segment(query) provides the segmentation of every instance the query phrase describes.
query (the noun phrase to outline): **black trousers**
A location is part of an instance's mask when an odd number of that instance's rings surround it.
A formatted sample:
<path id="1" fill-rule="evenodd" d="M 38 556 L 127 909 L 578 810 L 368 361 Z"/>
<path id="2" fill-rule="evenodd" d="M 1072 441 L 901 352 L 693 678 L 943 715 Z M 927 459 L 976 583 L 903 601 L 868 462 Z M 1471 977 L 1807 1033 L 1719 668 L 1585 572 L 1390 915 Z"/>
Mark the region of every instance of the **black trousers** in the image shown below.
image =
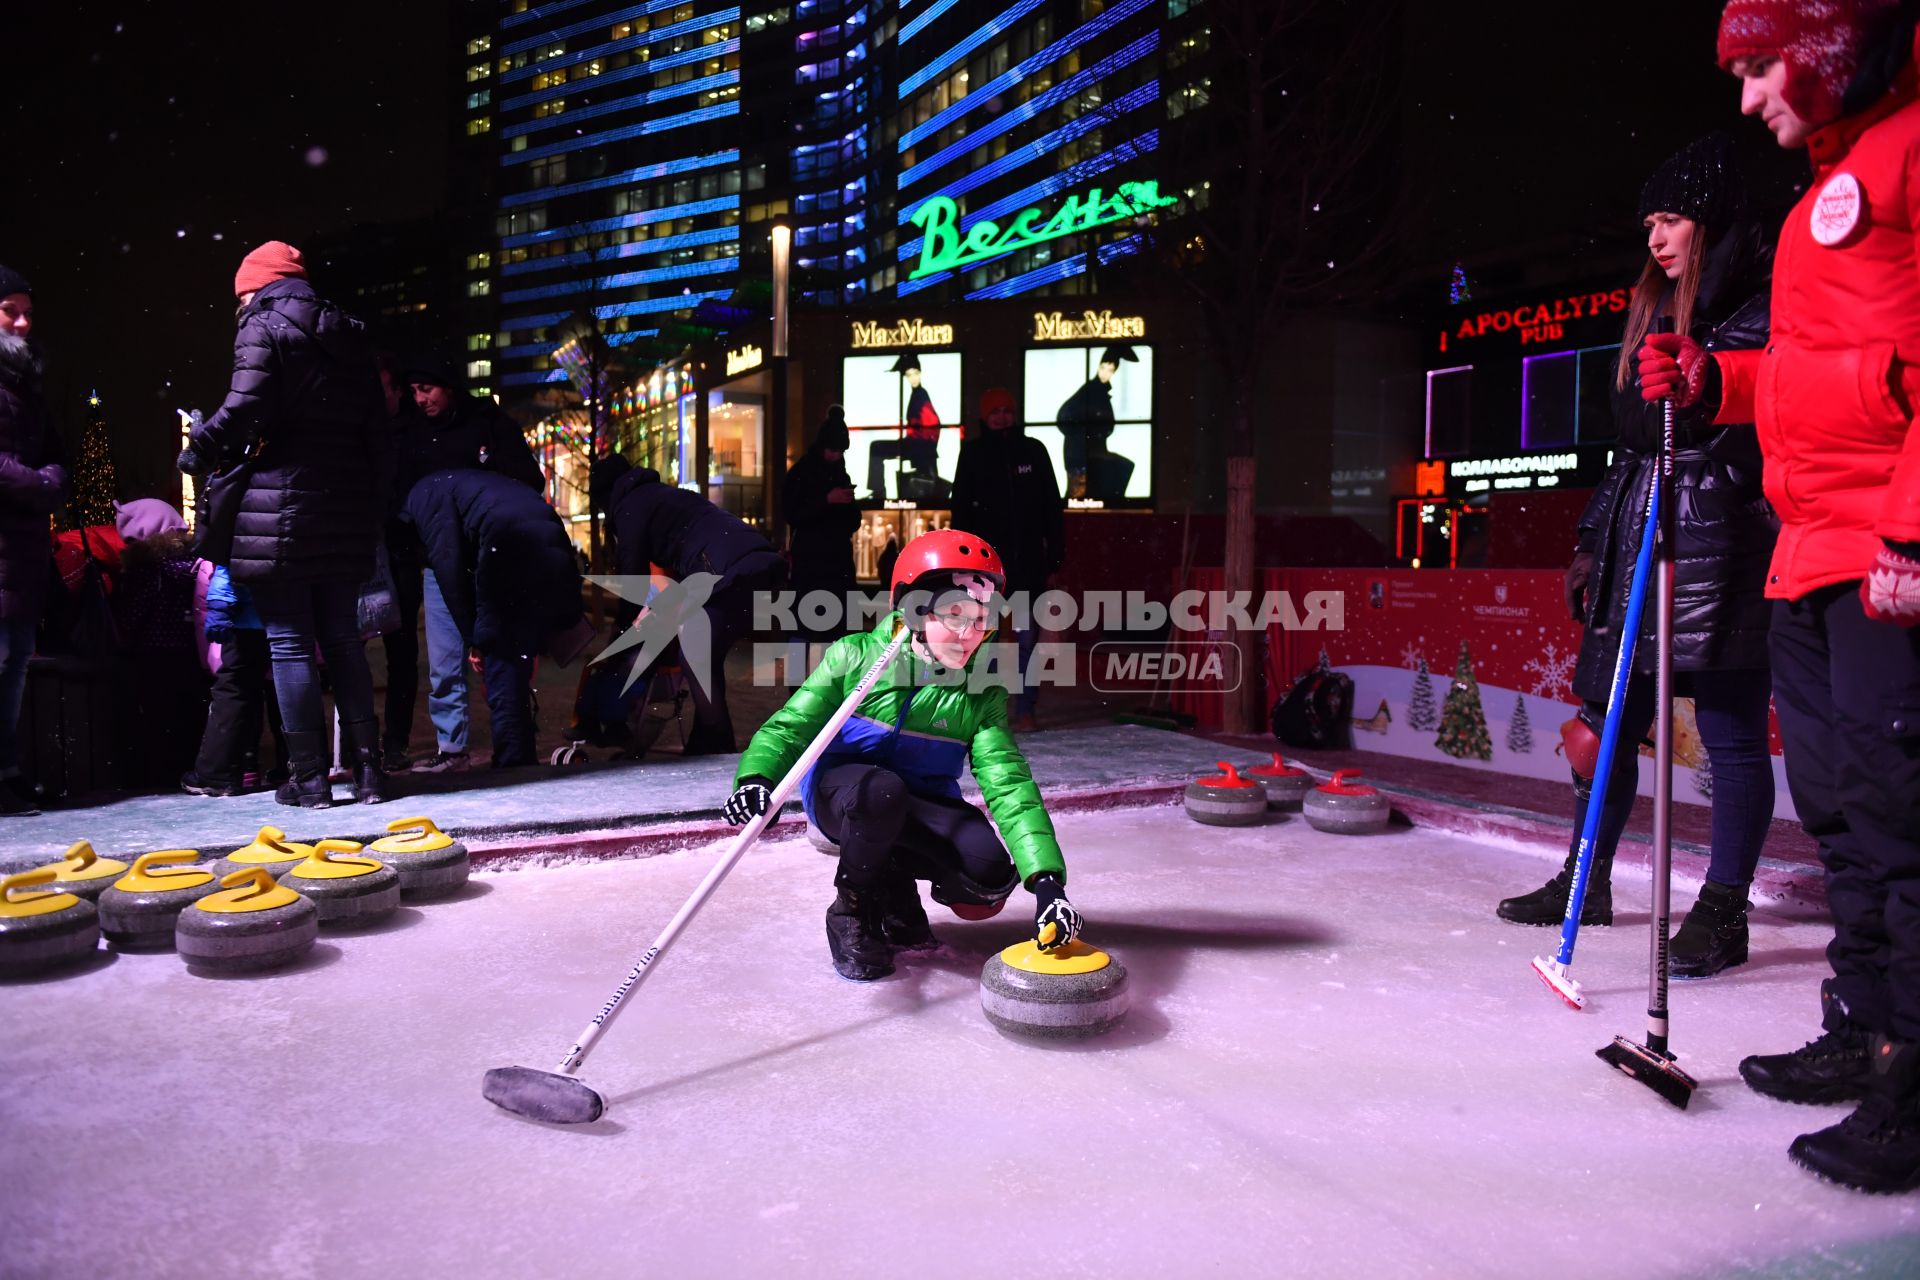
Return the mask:
<path id="1" fill-rule="evenodd" d="M 725 660 L 733 645 L 752 632 L 754 593 L 779 590 L 785 579 L 785 561 L 770 552 L 761 562 L 747 564 L 718 584 L 704 609 L 710 631 L 705 669 L 711 675 L 704 685 L 691 668 L 688 672 L 694 706 L 694 723 L 686 742 L 686 754 L 734 753 L 737 749 L 726 694 Z"/>
<path id="2" fill-rule="evenodd" d="M 500 768 L 530 765 L 536 762 L 536 730 L 531 701 L 531 682 L 535 665 L 530 655 L 502 655 L 482 654 L 483 674 L 489 711 L 492 746 L 492 767 Z"/>
<path id="3" fill-rule="evenodd" d="M 209 710 L 193 770 L 203 782 L 221 785 L 238 785 L 251 762 L 256 759 L 263 726 L 271 696 L 271 662 L 266 632 L 235 629 L 221 645 L 221 666 L 213 677 Z"/>
<path id="4" fill-rule="evenodd" d="M 1840 1017 L 1901 1042 L 1920 1042 L 1920 628 L 1903 628 L 1866 618 L 1854 583 L 1832 585 L 1793 602 L 1776 602 L 1770 636 L 1776 710 L 1782 734 L 1789 788 L 1802 825 L 1819 843 L 1835 934 L 1827 950 L 1834 977 L 1827 981 L 1829 1030 Z"/>
<path id="5" fill-rule="evenodd" d="M 841 855 L 836 885 L 858 891 L 876 887 L 894 870 L 933 884 L 938 901 L 988 904 L 1005 900 L 1019 880 L 1011 859 L 985 814 L 962 799 L 913 794 L 898 774 L 879 766 L 851 763 L 831 767 L 817 776 L 816 813 L 822 831 L 840 845 Z"/>

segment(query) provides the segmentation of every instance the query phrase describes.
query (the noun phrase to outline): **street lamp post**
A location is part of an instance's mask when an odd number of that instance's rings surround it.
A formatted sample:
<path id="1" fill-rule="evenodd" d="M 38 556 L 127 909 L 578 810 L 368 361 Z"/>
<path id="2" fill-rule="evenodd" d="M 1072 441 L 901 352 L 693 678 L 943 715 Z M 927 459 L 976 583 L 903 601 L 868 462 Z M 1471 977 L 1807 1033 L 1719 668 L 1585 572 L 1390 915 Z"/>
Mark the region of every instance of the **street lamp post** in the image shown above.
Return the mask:
<path id="1" fill-rule="evenodd" d="M 772 295 L 770 348 L 772 395 L 770 419 L 770 449 L 762 465 L 770 479 L 776 458 L 784 466 L 788 437 L 788 337 L 789 283 L 793 228 L 783 219 L 777 219 L 771 227 Z M 765 512 L 771 521 L 773 484 L 763 486 Z"/>

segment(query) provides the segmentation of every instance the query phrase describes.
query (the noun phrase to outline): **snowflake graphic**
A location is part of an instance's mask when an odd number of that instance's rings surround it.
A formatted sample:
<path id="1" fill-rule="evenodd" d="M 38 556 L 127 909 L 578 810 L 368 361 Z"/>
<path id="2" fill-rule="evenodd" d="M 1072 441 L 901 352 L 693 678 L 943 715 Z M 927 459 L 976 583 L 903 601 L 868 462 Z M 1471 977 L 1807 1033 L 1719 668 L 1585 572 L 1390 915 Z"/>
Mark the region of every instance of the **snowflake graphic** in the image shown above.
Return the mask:
<path id="1" fill-rule="evenodd" d="M 1578 655 L 1574 653 L 1560 654 L 1555 643 L 1547 642 L 1541 656 L 1527 661 L 1521 669 L 1537 678 L 1529 691 L 1532 696 L 1563 700 L 1572 694 L 1571 681 Z"/>
<path id="2" fill-rule="evenodd" d="M 1403 668 L 1410 670 L 1416 670 L 1420 662 L 1424 657 L 1424 653 L 1412 642 L 1404 644 L 1400 654 L 1400 663 Z"/>

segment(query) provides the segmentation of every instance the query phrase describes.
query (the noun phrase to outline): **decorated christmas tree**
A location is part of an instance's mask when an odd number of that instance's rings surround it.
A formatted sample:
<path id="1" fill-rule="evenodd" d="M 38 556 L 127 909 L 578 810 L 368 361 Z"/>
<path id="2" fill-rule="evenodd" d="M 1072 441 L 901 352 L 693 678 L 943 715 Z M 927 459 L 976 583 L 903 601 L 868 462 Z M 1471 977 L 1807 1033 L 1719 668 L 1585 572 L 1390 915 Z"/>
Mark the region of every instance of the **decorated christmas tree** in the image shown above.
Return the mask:
<path id="1" fill-rule="evenodd" d="M 87 424 L 74 470 L 74 503 L 79 519 L 86 525 L 112 525 L 115 519 L 114 504 L 116 499 L 117 485 L 102 400 L 95 390 L 87 399 Z M 63 513 L 63 525 L 73 520 L 73 513 Z"/>
<path id="2" fill-rule="evenodd" d="M 1517 699 L 1514 714 L 1510 721 L 1505 745 L 1508 751 L 1514 753 L 1530 753 L 1533 748 L 1530 726 L 1523 695 Z"/>
<path id="3" fill-rule="evenodd" d="M 1449 289 L 1449 300 L 1452 305 L 1458 305 L 1471 299 L 1471 288 L 1462 264 L 1456 261 L 1452 270 Z"/>
<path id="4" fill-rule="evenodd" d="M 1473 673 L 1468 643 L 1462 640 L 1453 681 L 1445 701 L 1435 745 L 1444 752 L 1461 759 L 1472 758 L 1490 762 L 1492 749 L 1477 683 Z"/>
<path id="5" fill-rule="evenodd" d="M 1418 660 L 1417 673 L 1410 695 L 1407 723 L 1409 728 L 1417 732 L 1427 732 L 1435 729 L 1437 722 L 1434 693 L 1427 662 L 1423 656 Z"/>

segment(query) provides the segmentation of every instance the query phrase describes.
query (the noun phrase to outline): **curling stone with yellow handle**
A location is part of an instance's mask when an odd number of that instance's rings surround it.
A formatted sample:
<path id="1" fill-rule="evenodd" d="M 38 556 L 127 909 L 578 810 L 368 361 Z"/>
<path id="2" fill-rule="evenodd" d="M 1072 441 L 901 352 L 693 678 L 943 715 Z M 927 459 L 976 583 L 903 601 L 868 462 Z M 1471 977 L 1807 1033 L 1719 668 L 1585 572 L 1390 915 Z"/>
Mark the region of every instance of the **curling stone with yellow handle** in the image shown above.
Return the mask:
<path id="1" fill-rule="evenodd" d="M 361 853 L 362 845 L 347 840 L 323 839 L 314 846 L 314 854 L 280 876 L 280 884 L 311 899 L 318 910 L 318 921 L 323 924 L 357 924 L 382 918 L 398 908 L 401 894 L 399 872 L 371 857 L 334 856 Z"/>
<path id="2" fill-rule="evenodd" d="M 276 882 L 267 868 L 256 866 L 229 873 L 220 880 L 224 890 L 203 898 L 181 913 L 176 924 L 176 949 L 191 968 L 212 973 L 251 972 L 279 967 L 299 959 L 312 949 L 318 934 L 319 913 L 314 901 Z"/>
<path id="3" fill-rule="evenodd" d="M 402 897 L 411 900 L 428 900 L 452 895 L 467 883 L 470 872 L 469 853 L 465 845 L 442 832 L 429 817 L 393 820 L 386 825 L 390 835 L 372 843 L 367 850 L 398 872 Z"/>
<path id="4" fill-rule="evenodd" d="M 56 874 L 49 890 L 56 893 L 67 893 L 94 902 L 118 878 L 130 869 L 129 864 L 112 859 L 99 858 L 88 841 L 82 840 L 72 845 L 62 860 L 44 867 Z"/>
<path id="5" fill-rule="evenodd" d="M 208 868 L 185 865 L 197 862 L 201 855 L 195 850 L 156 851 L 138 856 L 129 872 L 104 891 L 98 900 L 100 927 L 108 943 L 121 950 L 169 948 L 173 943 L 175 923 L 180 911 L 219 888 L 215 877 Z"/>
<path id="6" fill-rule="evenodd" d="M 263 826 L 252 843 L 234 850 L 214 866 L 215 874 L 223 878 L 236 871 L 261 866 L 277 877 L 313 855 L 313 846 L 288 841 L 283 830 L 273 826 Z"/>
<path id="7" fill-rule="evenodd" d="M 1100 1035 L 1120 1024 L 1131 1002 L 1125 969 L 1112 956 L 1077 940 L 1052 951 L 1041 951 L 1032 939 L 1003 949 L 987 961 L 981 976 L 981 1005 L 987 1019 L 1000 1030 L 1023 1037 L 1046 1040 L 1077 1040 Z"/>
<path id="8" fill-rule="evenodd" d="M 101 937 L 95 905 L 70 893 L 50 891 L 57 877 L 54 868 L 44 867 L 0 879 L 0 978 L 28 976 L 85 959 L 96 951 Z"/>

